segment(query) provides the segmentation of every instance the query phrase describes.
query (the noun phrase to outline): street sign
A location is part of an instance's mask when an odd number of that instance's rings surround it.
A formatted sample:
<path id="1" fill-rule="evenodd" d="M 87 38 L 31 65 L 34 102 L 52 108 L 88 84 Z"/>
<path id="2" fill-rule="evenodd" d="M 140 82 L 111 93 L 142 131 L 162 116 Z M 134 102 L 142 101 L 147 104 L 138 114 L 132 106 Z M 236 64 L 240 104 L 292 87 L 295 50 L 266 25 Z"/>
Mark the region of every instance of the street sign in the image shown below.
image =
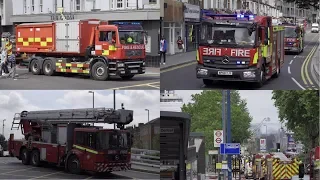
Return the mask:
<path id="1" fill-rule="evenodd" d="M 240 147 L 241 149 L 240 143 L 221 143 L 220 146 L 220 154 L 233 155 L 239 155 L 240 153 Z"/>
<path id="2" fill-rule="evenodd" d="M 265 152 L 266 150 L 266 139 L 260 139 L 260 150 L 261 152 Z"/>
<path id="3" fill-rule="evenodd" d="M 223 143 L 223 130 L 214 130 L 214 147 L 220 147 L 220 144 Z"/>
<path id="4" fill-rule="evenodd" d="M 209 150 L 208 153 L 209 155 L 218 154 L 219 154 L 218 150 Z"/>

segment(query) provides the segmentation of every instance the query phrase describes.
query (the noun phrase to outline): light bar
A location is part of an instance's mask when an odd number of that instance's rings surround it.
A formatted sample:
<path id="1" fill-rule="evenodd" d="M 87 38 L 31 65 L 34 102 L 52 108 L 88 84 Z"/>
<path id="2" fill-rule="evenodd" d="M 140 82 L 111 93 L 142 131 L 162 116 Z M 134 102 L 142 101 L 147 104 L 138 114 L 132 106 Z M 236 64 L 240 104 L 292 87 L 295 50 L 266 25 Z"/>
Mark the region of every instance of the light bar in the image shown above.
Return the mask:
<path id="1" fill-rule="evenodd" d="M 254 16 L 252 15 L 236 14 L 218 14 L 206 13 L 208 14 L 204 14 L 204 18 L 210 18 L 218 20 L 251 20 L 249 21 L 254 20 Z"/>
<path id="2" fill-rule="evenodd" d="M 113 24 L 122 25 L 141 25 L 141 23 L 139 22 L 113 22 Z"/>

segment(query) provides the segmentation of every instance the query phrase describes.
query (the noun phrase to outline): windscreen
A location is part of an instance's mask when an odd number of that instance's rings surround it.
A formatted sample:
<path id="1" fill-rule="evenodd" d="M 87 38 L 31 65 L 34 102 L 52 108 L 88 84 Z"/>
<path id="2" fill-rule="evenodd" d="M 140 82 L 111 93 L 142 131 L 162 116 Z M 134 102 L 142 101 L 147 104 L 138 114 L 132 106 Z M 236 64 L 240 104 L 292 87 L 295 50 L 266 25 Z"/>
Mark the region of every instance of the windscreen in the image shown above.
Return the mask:
<path id="1" fill-rule="evenodd" d="M 100 148 L 101 149 L 105 149 L 103 150 L 110 149 L 118 149 L 129 148 L 129 144 L 128 140 L 129 138 L 127 133 L 121 132 L 111 132 L 105 131 L 103 132 L 99 132 Z"/>
<path id="2" fill-rule="evenodd" d="M 285 37 L 288 38 L 296 38 L 297 36 L 297 35 L 295 31 L 296 31 L 295 27 L 286 27 L 285 30 Z"/>
<path id="3" fill-rule="evenodd" d="M 255 43 L 256 32 L 255 31 L 250 35 L 247 28 L 244 26 L 215 25 L 209 24 L 203 24 L 201 28 L 201 37 L 200 44 L 210 45 L 229 46 L 237 47 L 246 46 L 253 46 Z"/>
<path id="4" fill-rule="evenodd" d="M 123 44 L 144 44 L 144 32 L 142 31 L 119 31 L 120 43 Z"/>

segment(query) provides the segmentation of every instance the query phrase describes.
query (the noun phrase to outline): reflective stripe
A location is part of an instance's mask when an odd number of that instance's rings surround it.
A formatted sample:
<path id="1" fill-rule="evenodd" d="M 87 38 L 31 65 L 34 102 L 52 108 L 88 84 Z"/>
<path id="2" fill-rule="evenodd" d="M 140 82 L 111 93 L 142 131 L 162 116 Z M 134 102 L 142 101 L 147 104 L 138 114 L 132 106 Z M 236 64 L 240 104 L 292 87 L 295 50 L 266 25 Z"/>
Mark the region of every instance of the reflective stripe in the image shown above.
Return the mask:
<path id="1" fill-rule="evenodd" d="M 199 61 L 199 50 L 197 50 L 196 55 L 196 60 Z"/>
<path id="2" fill-rule="evenodd" d="M 73 147 L 78 149 L 82 150 L 93 153 L 94 154 L 98 154 L 98 152 L 87 148 L 76 145 L 73 145 Z"/>
<path id="3" fill-rule="evenodd" d="M 253 64 L 257 64 L 258 63 L 259 53 L 259 48 L 257 48 L 256 51 L 255 55 L 254 53 Z"/>

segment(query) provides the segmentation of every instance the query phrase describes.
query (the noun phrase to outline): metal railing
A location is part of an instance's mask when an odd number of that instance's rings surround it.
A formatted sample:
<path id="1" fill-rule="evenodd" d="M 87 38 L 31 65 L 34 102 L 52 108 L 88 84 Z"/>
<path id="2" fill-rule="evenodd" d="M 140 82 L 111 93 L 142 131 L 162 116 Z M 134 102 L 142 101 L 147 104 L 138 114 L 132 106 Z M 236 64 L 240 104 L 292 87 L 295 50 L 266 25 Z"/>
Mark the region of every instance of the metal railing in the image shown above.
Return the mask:
<path id="1" fill-rule="evenodd" d="M 141 149 L 132 148 L 131 151 L 131 163 L 133 167 L 135 167 L 136 170 L 146 170 L 150 172 L 159 173 L 160 173 L 160 151 L 153 150 Z"/>

